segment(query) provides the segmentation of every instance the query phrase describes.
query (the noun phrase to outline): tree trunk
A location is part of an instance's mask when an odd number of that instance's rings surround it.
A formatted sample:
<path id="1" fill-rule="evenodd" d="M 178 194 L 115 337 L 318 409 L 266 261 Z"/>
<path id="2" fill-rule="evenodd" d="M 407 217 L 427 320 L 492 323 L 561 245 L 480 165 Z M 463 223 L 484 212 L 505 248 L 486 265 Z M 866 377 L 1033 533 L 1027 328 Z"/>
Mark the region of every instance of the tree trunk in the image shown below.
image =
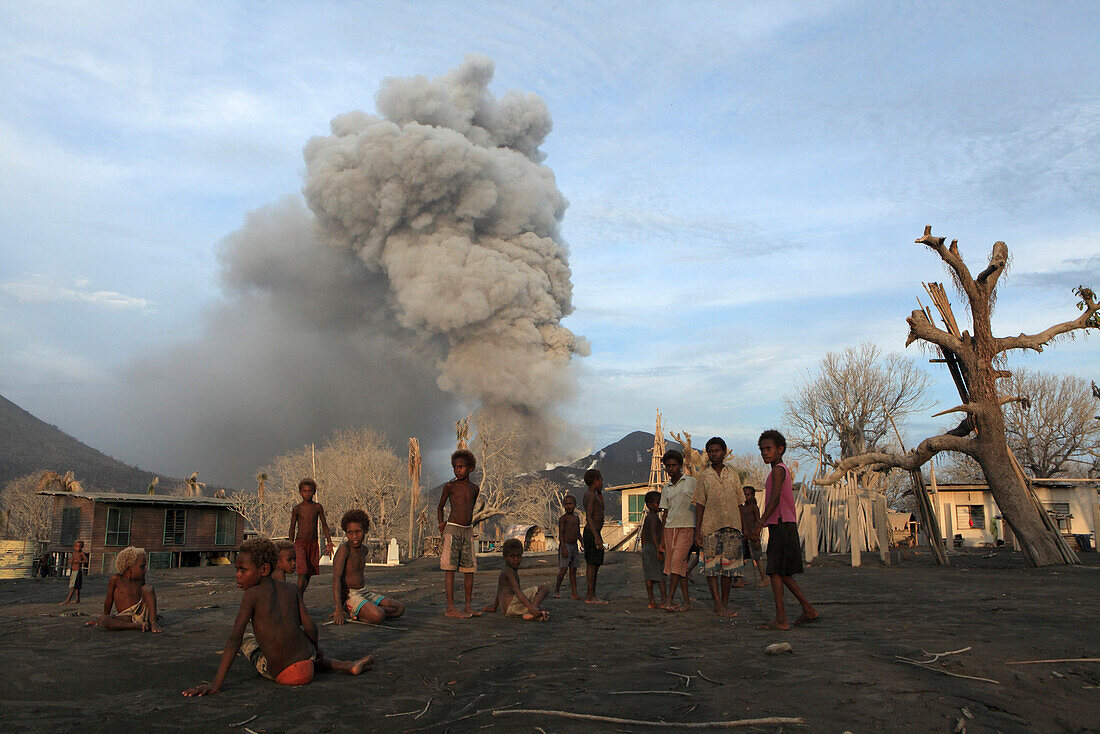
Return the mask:
<path id="1" fill-rule="evenodd" d="M 1041 511 L 1031 499 L 1027 488 L 1013 467 L 1008 447 L 1003 437 L 990 436 L 988 431 L 979 438 L 979 454 L 975 457 L 982 468 L 989 488 L 1004 519 L 1008 523 L 1021 547 L 1029 566 L 1065 565 L 1066 561 L 1063 557 L 1055 539 L 1040 515 Z"/>

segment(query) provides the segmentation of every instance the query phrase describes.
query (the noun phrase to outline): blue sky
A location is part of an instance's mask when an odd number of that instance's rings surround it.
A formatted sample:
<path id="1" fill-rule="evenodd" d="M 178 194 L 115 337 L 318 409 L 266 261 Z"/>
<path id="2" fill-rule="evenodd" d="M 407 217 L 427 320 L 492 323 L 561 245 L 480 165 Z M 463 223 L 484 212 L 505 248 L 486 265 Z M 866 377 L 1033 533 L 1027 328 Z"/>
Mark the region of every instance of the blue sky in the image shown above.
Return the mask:
<path id="1" fill-rule="evenodd" d="M 937 234 L 957 238 L 970 264 L 982 266 L 995 239 L 1008 242 L 1014 261 L 1002 284 L 995 325 L 1002 333 L 1037 330 L 1074 315 L 1073 285 L 1100 287 L 1100 51 L 1100 6 L 1089 3 L 474 3 L 38 3 L 0 5 L 0 393 L 94 446 L 147 468 L 187 474 L 170 452 L 135 451 L 93 408 L 95 395 L 132 361 L 198 334 L 203 316 L 221 296 L 216 245 L 255 209 L 302 188 L 302 146 L 338 113 L 373 108 L 373 96 L 386 76 L 440 75 L 476 51 L 496 61 L 495 93 L 521 89 L 544 97 L 555 123 L 543 150 L 569 205 L 562 229 L 571 251 L 575 312 L 565 324 L 592 342 L 592 355 L 581 361 L 579 398 L 563 410 L 588 447 L 599 447 L 630 430 L 651 428 L 656 407 L 669 427 L 726 436 L 737 450 L 749 449 L 761 429 L 779 423 L 782 399 L 824 353 L 870 340 L 900 352 L 921 282 L 947 279 L 939 260 L 912 242 L 929 223 Z M 1016 357 L 1012 363 L 1100 379 L 1096 338 L 1060 343 L 1040 357 Z M 944 371 L 930 367 L 940 409 L 953 405 L 953 389 Z M 914 419 L 911 434 L 932 430 L 935 419 Z"/>

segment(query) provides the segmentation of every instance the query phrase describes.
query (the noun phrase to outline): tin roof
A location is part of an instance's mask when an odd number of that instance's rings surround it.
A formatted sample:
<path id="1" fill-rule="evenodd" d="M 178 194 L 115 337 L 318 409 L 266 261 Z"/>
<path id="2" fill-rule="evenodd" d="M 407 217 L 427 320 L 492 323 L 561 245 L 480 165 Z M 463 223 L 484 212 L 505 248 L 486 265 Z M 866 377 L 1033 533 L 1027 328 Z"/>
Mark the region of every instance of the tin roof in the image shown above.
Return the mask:
<path id="1" fill-rule="evenodd" d="M 116 492 L 70 492 L 62 490 L 46 490 L 36 493 L 40 495 L 53 496 L 62 495 L 88 499 L 93 502 L 108 503 L 199 506 L 216 507 L 232 509 L 233 505 L 232 500 L 209 497 L 195 497 L 141 494 Z"/>

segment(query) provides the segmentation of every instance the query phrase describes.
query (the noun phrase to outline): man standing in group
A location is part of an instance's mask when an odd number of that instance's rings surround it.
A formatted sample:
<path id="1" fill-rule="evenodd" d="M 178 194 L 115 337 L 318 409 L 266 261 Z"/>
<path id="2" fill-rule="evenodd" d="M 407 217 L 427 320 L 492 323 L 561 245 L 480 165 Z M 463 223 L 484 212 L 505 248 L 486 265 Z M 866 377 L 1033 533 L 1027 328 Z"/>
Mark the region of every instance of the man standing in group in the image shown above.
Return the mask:
<path id="1" fill-rule="evenodd" d="M 725 617 L 737 616 L 728 607 L 730 589 L 734 578 L 738 579 L 738 586 L 744 585 L 739 571 L 743 563 L 743 539 L 740 508 L 744 497 L 740 477 L 734 469 L 724 464 L 727 453 L 727 446 L 721 437 L 713 437 L 705 444 L 709 464 L 698 474 L 692 502 L 695 506 L 695 543 L 703 548 L 704 571 L 714 604 L 714 614 Z"/>

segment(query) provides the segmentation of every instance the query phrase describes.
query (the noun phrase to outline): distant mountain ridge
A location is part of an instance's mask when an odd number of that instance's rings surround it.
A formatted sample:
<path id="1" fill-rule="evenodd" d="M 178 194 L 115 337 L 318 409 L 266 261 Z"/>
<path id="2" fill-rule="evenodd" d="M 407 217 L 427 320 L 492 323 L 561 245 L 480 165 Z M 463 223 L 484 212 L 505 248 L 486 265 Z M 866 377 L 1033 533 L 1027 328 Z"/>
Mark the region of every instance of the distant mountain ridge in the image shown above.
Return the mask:
<path id="1" fill-rule="evenodd" d="M 21 476 L 46 470 L 52 470 L 62 473 L 72 470 L 79 481 L 89 490 L 144 493 L 155 474 L 112 458 L 68 435 L 58 428 L 41 420 L 0 395 L 0 485 Z M 162 477 L 161 487 L 182 481 Z"/>

